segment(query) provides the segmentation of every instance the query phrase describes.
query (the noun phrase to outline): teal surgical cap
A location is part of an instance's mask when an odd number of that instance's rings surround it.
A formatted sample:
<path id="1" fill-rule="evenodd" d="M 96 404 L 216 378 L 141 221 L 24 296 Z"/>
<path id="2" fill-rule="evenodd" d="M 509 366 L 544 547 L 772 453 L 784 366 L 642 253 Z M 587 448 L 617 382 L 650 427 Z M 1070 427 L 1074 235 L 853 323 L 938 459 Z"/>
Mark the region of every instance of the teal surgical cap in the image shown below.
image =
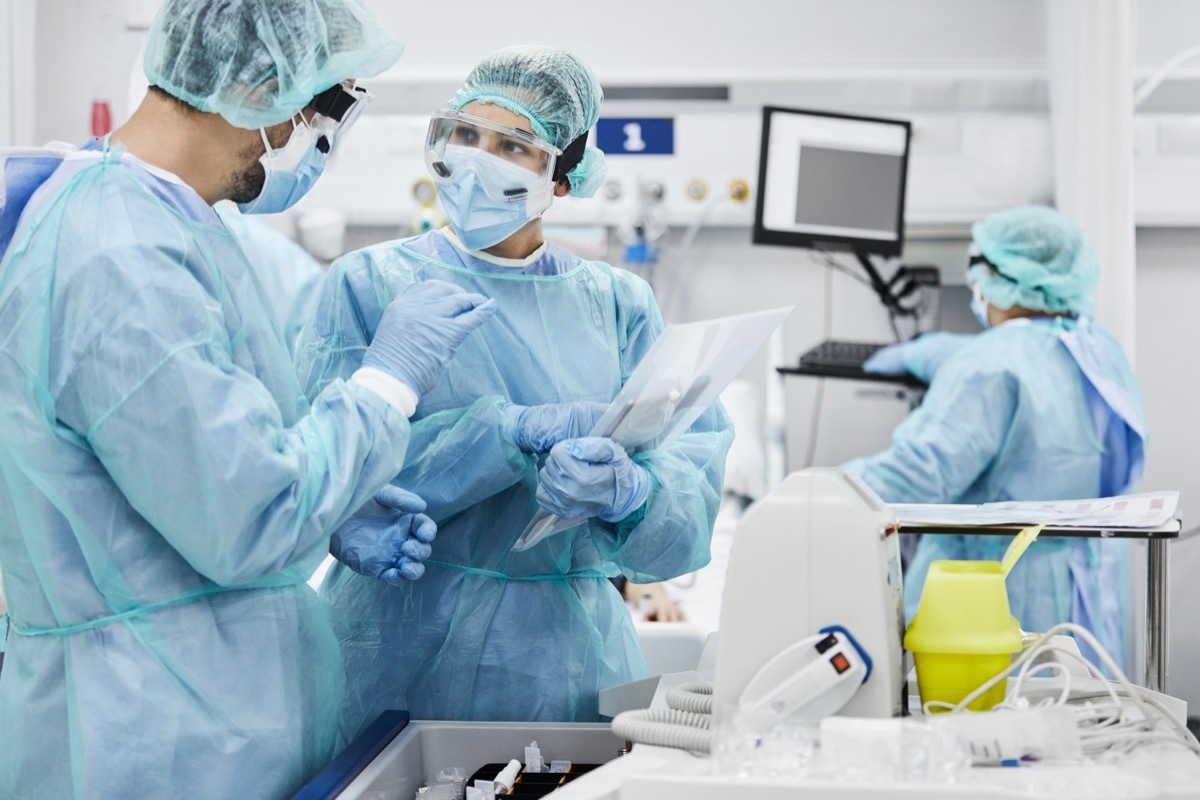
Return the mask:
<path id="1" fill-rule="evenodd" d="M 512 46 L 499 51 L 478 63 L 448 105 L 458 111 L 472 101 L 500 106 L 529 119 L 533 132 L 562 150 L 587 133 L 598 119 L 604 94 L 594 72 L 573 55 L 562 49 L 538 46 Z M 603 182 L 606 172 L 603 153 L 588 146 L 583 152 L 581 160 L 565 175 L 571 186 L 570 194 L 581 197 L 592 197 Z"/>
<path id="2" fill-rule="evenodd" d="M 238 128 L 253 129 L 283 123 L 305 107 L 315 95 L 343 80 L 378 75 L 399 59 L 403 45 L 383 29 L 360 0 L 167 0 L 154 20 L 146 42 L 144 65 L 148 82 L 201 111 L 216 113 Z"/>
<path id="3" fill-rule="evenodd" d="M 1093 292 L 1098 279 L 1098 265 L 1096 256 L 1078 225 L 1051 207 L 1030 205 L 1000 211 L 973 225 L 972 234 L 975 244 L 988 263 L 976 263 L 968 268 L 986 301 L 998 308 L 1007 309 L 1016 306 L 1053 313 L 1089 313 L 1093 304 Z"/>

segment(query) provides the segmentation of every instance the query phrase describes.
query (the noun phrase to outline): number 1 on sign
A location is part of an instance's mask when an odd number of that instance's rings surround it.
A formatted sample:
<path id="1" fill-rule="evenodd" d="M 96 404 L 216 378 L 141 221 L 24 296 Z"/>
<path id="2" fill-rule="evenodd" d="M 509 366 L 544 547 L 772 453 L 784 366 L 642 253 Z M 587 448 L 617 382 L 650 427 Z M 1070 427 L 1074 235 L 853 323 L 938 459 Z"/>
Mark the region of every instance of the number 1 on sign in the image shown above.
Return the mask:
<path id="1" fill-rule="evenodd" d="M 642 132 L 641 125 L 635 122 L 631 122 L 624 125 L 622 129 L 626 136 L 623 149 L 628 152 L 638 152 L 646 149 L 646 143 L 642 138 Z"/>

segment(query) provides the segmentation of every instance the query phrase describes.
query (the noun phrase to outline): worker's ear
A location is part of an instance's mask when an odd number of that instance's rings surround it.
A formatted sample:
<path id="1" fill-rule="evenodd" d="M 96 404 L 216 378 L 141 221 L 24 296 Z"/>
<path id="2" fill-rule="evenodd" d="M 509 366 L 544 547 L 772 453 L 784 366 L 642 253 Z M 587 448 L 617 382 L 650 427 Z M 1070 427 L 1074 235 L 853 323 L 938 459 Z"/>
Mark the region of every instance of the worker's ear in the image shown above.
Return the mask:
<path id="1" fill-rule="evenodd" d="M 563 197 L 569 194 L 571 186 L 569 180 L 566 178 L 561 178 L 556 184 L 554 190 L 554 197 Z"/>

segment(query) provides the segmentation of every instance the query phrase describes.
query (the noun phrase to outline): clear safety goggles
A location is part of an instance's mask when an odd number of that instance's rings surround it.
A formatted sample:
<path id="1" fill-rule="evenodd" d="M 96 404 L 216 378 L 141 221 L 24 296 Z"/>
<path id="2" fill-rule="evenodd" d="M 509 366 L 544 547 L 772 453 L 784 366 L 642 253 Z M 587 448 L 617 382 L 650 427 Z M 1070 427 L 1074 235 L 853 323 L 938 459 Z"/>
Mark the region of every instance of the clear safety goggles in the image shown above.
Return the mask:
<path id="1" fill-rule="evenodd" d="M 460 154 L 466 148 L 491 155 L 520 170 L 508 170 L 507 174 L 514 176 L 511 186 L 498 188 L 504 199 L 519 200 L 543 186 L 551 184 L 556 162 L 563 152 L 545 140 L 527 131 L 502 125 L 461 112 L 443 109 L 433 113 L 429 127 L 425 151 L 426 164 L 435 181 L 443 184 L 451 182 L 459 159 L 452 157 L 456 149 Z M 446 156 L 449 147 L 451 156 Z"/>
<path id="2" fill-rule="evenodd" d="M 968 287 L 974 288 L 979 283 L 974 271 L 974 267 L 980 267 L 1006 281 L 1015 285 L 1018 281 L 1003 272 L 989 259 L 981 252 L 977 244 L 972 242 L 968 249 L 966 270 Z"/>
<path id="3" fill-rule="evenodd" d="M 316 147 L 323 153 L 329 155 L 334 152 L 342 139 L 374 98 L 373 94 L 349 81 L 343 81 L 314 96 L 309 106 L 315 113 L 308 124 L 317 138 Z"/>

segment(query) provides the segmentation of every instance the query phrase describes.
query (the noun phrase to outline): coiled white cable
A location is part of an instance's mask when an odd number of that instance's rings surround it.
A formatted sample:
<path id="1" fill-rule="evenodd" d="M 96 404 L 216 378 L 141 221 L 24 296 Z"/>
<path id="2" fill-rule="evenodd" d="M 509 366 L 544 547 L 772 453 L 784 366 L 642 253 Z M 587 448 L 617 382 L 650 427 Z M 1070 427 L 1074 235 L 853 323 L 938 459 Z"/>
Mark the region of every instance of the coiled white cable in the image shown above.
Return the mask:
<path id="1" fill-rule="evenodd" d="M 1005 702 L 996 708 L 1019 707 L 1027 702 L 1020 696 L 1028 677 L 1043 672 L 1050 672 L 1064 679 L 1064 686 L 1057 700 L 1037 704 L 1072 707 L 1077 716 L 1084 752 L 1092 757 L 1126 753 L 1147 742 L 1171 742 L 1200 754 L 1200 741 L 1161 703 L 1132 684 L 1116 662 L 1089 630 L 1073 623 L 1062 623 L 1045 632 L 1040 641 L 1027 649 L 1013 662 L 968 695 L 957 705 L 935 701 L 924 703 L 925 714 L 936 708 L 960 714 L 977 698 L 994 686 L 1007 679 L 1014 669 L 1018 670 Z M 1071 633 L 1088 644 L 1114 677 L 1114 682 L 1108 682 L 1094 664 L 1073 653 L 1065 655 L 1085 666 L 1091 676 L 1103 682 L 1106 691 L 1079 695 L 1071 691 L 1070 675 L 1063 665 L 1052 663 L 1035 664 L 1036 657 L 1046 649 L 1053 636 L 1060 633 Z M 1133 708 L 1127 708 L 1121 698 L 1132 700 Z M 1079 701 L 1086 701 L 1088 705 L 1073 705 Z M 1166 730 L 1158 726 L 1166 722 Z"/>
<path id="2" fill-rule="evenodd" d="M 711 714 L 713 705 L 713 684 L 705 682 L 696 682 L 682 685 L 669 691 L 666 697 L 666 701 L 671 708 L 701 714 Z"/>
<path id="3" fill-rule="evenodd" d="M 712 747 L 711 716 L 675 709 L 642 709 L 621 712 L 612 720 L 612 731 L 617 737 L 638 743 L 682 749 L 692 752 L 709 753 Z"/>
<path id="4" fill-rule="evenodd" d="M 633 742 L 682 749 L 692 752 L 707 753 L 712 749 L 711 714 L 713 702 L 713 684 L 709 682 L 693 682 L 678 686 L 668 692 L 665 698 L 671 709 L 647 709 L 622 712 L 613 719 L 612 728 L 615 735 Z"/>

